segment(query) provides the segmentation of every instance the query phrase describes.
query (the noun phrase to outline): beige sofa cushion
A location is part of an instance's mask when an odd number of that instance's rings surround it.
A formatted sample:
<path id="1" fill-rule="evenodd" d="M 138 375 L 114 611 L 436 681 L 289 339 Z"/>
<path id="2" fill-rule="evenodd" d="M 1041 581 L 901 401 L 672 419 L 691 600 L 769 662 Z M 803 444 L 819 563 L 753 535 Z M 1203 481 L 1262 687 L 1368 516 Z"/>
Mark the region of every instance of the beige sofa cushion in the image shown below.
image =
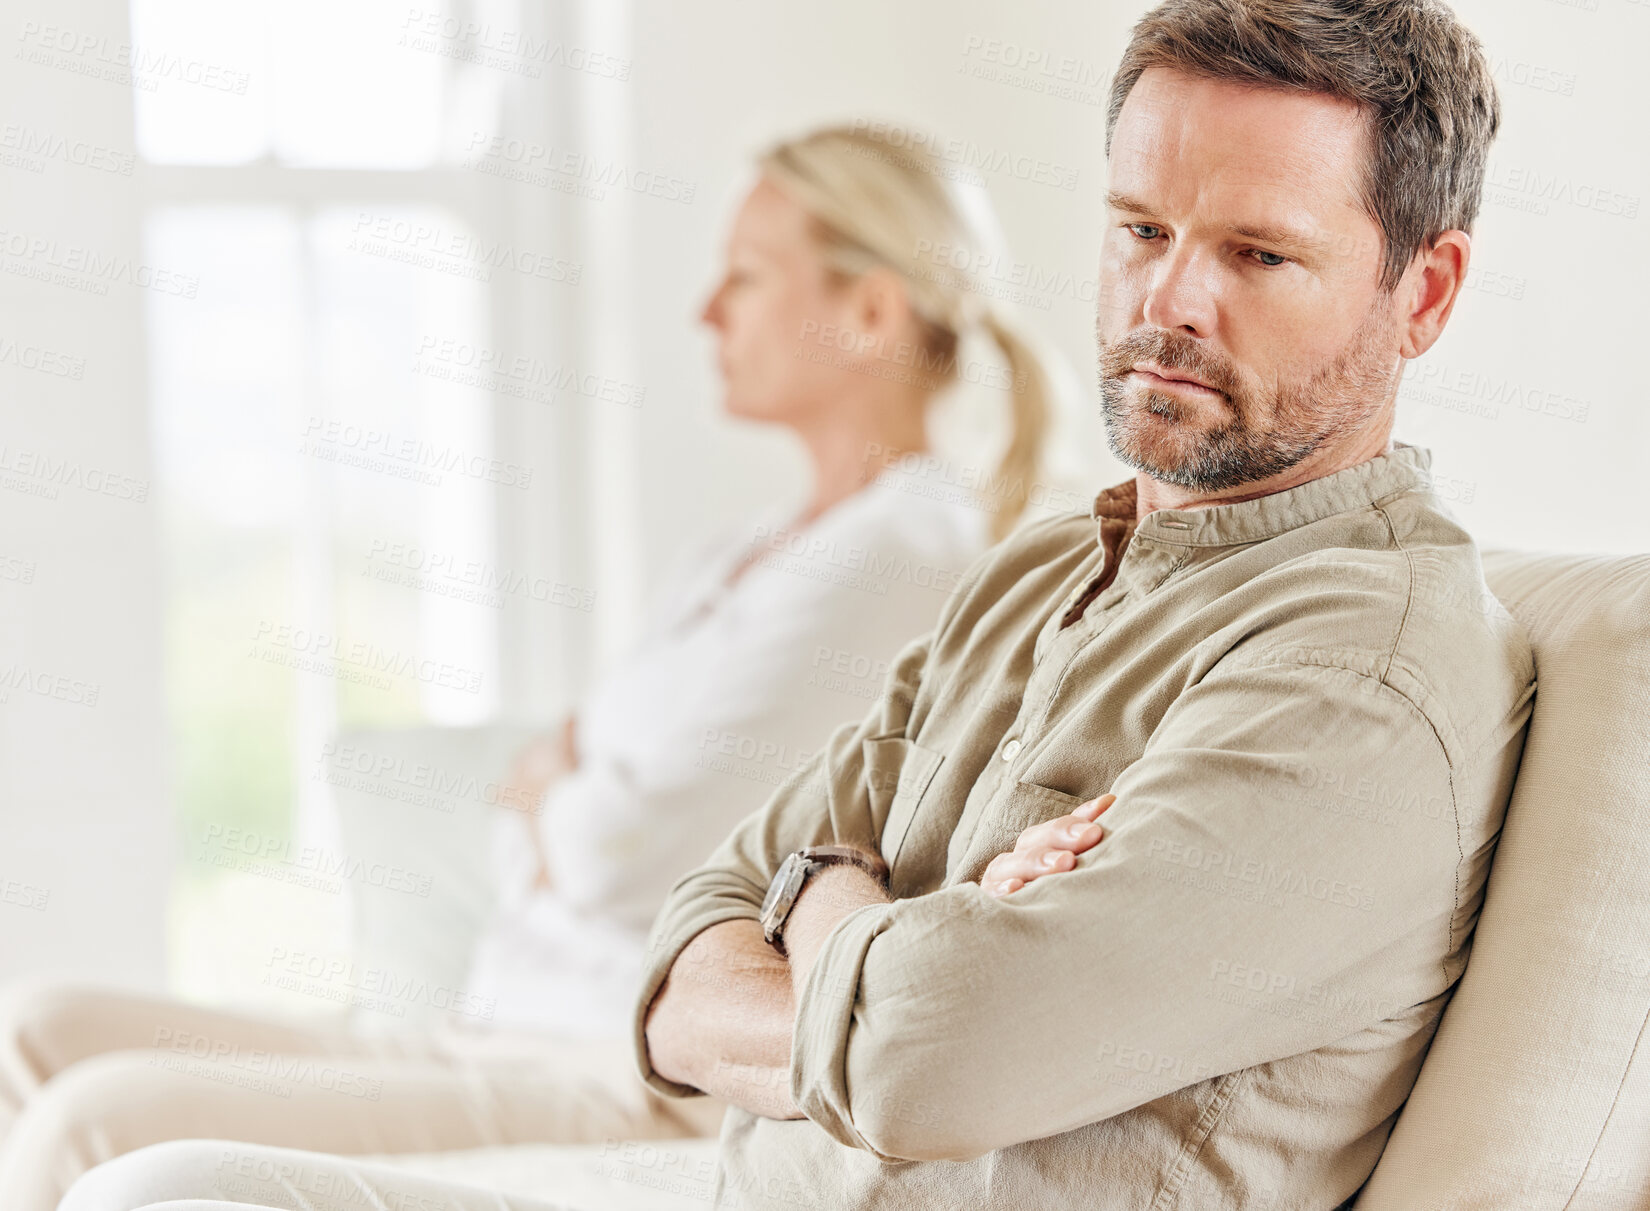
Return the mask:
<path id="1" fill-rule="evenodd" d="M 1491 552 L 1484 557 L 1489 587 L 1530 633 L 1539 678 L 1534 712 L 1470 961 L 1380 1163 L 1357 1204 L 1358 1211 L 1599 1211 L 1650 1207 L 1650 800 L 1650 556 L 1612 558 Z"/>

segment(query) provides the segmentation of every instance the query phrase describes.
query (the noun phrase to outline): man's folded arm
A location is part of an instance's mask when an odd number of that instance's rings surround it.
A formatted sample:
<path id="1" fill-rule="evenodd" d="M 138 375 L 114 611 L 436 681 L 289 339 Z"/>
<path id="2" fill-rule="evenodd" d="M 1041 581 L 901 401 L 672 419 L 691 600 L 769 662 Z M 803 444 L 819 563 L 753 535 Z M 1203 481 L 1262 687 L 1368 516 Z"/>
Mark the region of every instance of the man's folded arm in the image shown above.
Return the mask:
<path id="1" fill-rule="evenodd" d="M 1448 985 L 1443 961 L 1452 936 L 1458 845 L 1449 761 L 1430 723 L 1409 701 L 1373 677 L 1333 666 L 1223 662 L 1170 708 L 1145 751 L 1110 787 L 1119 797 L 1103 819 L 1109 835 L 1069 872 L 1046 877 L 1000 900 L 969 883 L 851 913 L 830 933 L 799 997 L 791 1066 L 796 1105 L 840 1142 L 894 1159 L 963 1159 L 1105 1119 L 1204 1079 L 1318 1048 L 1439 995 Z M 1362 820 L 1301 787 L 1303 770 L 1370 791 L 1386 811 Z"/>
<path id="2" fill-rule="evenodd" d="M 699 1091 L 657 1073 L 649 1053 L 646 1035 L 647 1013 L 678 959 L 693 940 L 711 927 L 734 921 L 757 922 L 769 881 L 786 855 L 809 845 L 845 842 L 875 852 L 880 844 L 880 827 L 866 783 L 863 752 L 865 741 L 903 735 L 929 649 L 929 637 L 913 640 L 895 658 L 878 702 L 860 723 L 844 725 L 778 789 L 765 806 L 743 820 L 703 865 L 675 882 L 652 928 L 633 1033 L 640 1071 L 649 1084 L 668 1095 L 687 1096 Z M 763 998 L 770 989 L 728 984 L 721 999 L 729 1013 L 737 1013 L 743 996 Z"/>

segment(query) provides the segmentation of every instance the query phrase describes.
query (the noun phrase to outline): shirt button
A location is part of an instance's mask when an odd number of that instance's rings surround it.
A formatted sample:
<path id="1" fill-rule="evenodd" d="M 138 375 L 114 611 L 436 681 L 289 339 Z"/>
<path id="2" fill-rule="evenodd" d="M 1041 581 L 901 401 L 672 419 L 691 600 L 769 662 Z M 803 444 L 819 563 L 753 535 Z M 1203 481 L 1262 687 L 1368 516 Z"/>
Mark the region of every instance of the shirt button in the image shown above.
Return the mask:
<path id="1" fill-rule="evenodd" d="M 1001 748 L 1001 759 L 1006 762 L 1012 762 L 1021 750 L 1022 746 L 1022 741 L 1016 738 L 1008 740 Z"/>

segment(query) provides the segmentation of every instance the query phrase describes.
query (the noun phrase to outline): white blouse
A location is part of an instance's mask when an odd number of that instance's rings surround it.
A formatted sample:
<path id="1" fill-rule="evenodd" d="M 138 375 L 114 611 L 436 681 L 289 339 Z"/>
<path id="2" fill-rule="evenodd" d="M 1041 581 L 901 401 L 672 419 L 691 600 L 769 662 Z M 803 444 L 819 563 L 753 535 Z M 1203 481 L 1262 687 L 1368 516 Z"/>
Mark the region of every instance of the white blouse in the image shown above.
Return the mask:
<path id="1" fill-rule="evenodd" d="M 989 513 L 974 493 L 925 475 L 912 459 L 911 467 L 892 467 L 802 529 L 787 531 L 777 511 L 721 535 L 692 558 L 693 569 L 675 584 L 641 644 L 594 692 L 578 713 L 579 766 L 550 789 L 539 817 L 501 812 L 497 842 L 501 900 L 474 957 L 468 991 L 498 1000 L 493 1023 L 580 1036 L 621 1036 L 628 1030 L 647 931 L 671 884 L 705 858 L 843 723 L 857 722 L 870 706 L 898 649 L 933 626 L 948 592 L 987 544 Z M 553 886 L 534 889 L 530 826 L 541 829 Z M 753 550 L 757 559 L 729 586 L 727 576 Z"/>

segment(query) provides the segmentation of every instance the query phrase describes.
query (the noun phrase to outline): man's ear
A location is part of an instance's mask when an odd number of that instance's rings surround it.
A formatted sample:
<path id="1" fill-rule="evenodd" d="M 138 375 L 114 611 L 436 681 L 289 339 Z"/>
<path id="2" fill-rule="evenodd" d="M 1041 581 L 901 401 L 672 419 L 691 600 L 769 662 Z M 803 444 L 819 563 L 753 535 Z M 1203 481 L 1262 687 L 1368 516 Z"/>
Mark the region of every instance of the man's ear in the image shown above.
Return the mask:
<path id="1" fill-rule="evenodd" d="M 1423 355 L 1441 335 L 1463 287 L 1471 252 L 1471 238 L 1464 230 L 1452 229 L 1439 234 L 1431 247 L 1419 250 L 1399 286 L 1400 295 L 1406 298 L 1405 310 L 1400 315 L 1402 338 L 1399 352 L 1403 358 L 1412 359 Z"/>

